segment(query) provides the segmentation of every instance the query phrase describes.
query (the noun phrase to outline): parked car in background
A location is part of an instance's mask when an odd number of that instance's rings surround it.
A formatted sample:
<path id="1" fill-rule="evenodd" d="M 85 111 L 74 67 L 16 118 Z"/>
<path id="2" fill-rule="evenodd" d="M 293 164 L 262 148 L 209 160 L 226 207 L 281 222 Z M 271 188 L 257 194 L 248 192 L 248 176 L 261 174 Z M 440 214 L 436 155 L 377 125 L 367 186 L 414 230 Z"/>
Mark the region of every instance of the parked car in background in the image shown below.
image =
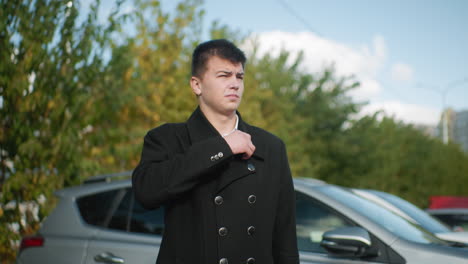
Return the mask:
<path id="1" fill-rule="evenodd" d="M 451 227 L 451 229 L 455 231 L 459 231 L 468 232 L 468 208 L 447 208 L 445 209 L 426 209 L 427 213 L 438 219 L 446 224 Z"/>
<path id="2" fill-rule="evenodd" d="M 468 196 L 430 196 L 430 203 L 427 212 L 440 220 L 451 227 L 454 231 L 464 231 L 468 232 Z"/>
<path id="3" fill-rule="evenodd" d="M 468 249 L 454 247 L 419 226 L 384 208 L 355 194 L 349 189 L 312 179 L 295 179 L 298 247 L 300 251 L 300 260 L 302 264 L 324 263 L 335 264 L 363 264 L 390 263 L 394 264 L 439 263 L 461 264 L 466 262 L 468 255 Z M 17 260 L 17 264 L 42 263 L 127 263 L 154 264 L 164 231 L 163 208 L 156 210 L 146 210 L 134 198 L 130 180 L 91 183 L 64 189 L 56 193 L 60 199 L 58 205 L 42 224 L 37 236 L 23 238 Z"/>
<path id="4" fill-rule="evenodd" d="M 422 227 L 435 235 L 439 238 L 450 242 L 463 243 L 468 245 L 468 232 L 453 232 L 449 226 L 443 223 L 415 205 L 399 197 L 389 193 L 370 189 L 351 189 L 354 193 L 364 198 L 376 203 L 397 214 L 409 221 Z"/>

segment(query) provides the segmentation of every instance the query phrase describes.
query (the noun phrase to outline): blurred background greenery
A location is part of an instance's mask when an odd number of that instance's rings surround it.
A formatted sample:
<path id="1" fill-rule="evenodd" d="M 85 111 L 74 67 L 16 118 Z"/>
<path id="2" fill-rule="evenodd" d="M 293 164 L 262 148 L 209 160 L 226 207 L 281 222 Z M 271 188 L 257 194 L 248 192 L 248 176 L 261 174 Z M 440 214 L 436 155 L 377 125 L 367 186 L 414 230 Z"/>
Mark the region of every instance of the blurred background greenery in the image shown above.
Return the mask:
<path id="1" fill-rule="evenodd" d="M 54 206 L 53 192 L 57 189 L 81 183 L 87 177 L 103 173 L 119 172 L 133 169 L 138 163 L 144 135 L 148 130 L 165 122 L 181 122 L 187 119 L 196 106 L 196 100 L 189 87 L 191 51 L 200 42 L 204 13 L 200 1 L 191 0 L 181 1 L 175 10 L 164 11 L 158 0 L 134 0 L 135 11 L 125 13 L 120 10 L 122 1 L 116 1 L 109 16 L 103 24 L 98 12 L 100 1 L 94 2 L 86 16 L 80 15 L 80 1 L 60 0 L 0 0 L 0 262 L 13 263 L 22 236 L 34 233 L 42 220 Z M 388 117 L 356 115 L 365 102 L 356 102 L 347 93 L 361 85 L 351 76 L 337 76 L 332 66 L 312 75 L 301 71 L 302 56 L 293 57 L 285 50 L 278 56 L 258 55 L 254 49 L 248 55 L 245 82 L 246 90 L 240 111 L 247 122 L 266 129 L 281 137 L 287 145 L 291 168 L 295 177 L 311 177 L 346 186 L 378 189 L 398 195 L 424 208 L 430 195 L 467 195 L 464 183 L 468 182 L 468 156 L 455 144 L 443 144 L 440 140 L 428 137 L 413 127 Z M 245 33 L 209 20 L 211 38 L 227 38 L 238 44 L 247 42 Z M 134 26 L 135 34 L 128 34 L 126 27 L 129 23 Z"/>

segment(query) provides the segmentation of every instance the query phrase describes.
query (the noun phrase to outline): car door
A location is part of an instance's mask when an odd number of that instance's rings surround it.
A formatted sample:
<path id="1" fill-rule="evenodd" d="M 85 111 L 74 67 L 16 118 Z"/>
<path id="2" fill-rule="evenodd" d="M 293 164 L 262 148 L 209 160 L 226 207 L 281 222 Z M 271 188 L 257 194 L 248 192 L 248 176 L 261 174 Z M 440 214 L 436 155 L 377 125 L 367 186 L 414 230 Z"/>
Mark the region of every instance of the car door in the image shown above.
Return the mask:
<path id="1" fill-rule="evenodd" d="M 320 244 L 324 232 L 335 229 L 335 228 L 356 226 L 353 222 L 347 219 L 331 208 L 310 196 L 299 191 L 296 191 L 296 227 L 299 251 L 301 264 L 323 263 L 344 264 L 361 264 L 386 263 L 379 260 L 378 261 L 348 258 L 338 257 L 329 254 Z"/>
<path id="2" fill-rule="evenodd" d="M 146 210 L 135 200 L 131 188 L 124 188 L 120 195 L 116 195 L 114 206 L 105 222 L 96 234 L 94 238 L 90 240 L 89 245 L 87 250 L 86 263 L 94 263 L 98 264 L 105 263 L 128 263 L 155 264 L 164 228 L 163 211 L 163 207 L 156 210 Z"/>

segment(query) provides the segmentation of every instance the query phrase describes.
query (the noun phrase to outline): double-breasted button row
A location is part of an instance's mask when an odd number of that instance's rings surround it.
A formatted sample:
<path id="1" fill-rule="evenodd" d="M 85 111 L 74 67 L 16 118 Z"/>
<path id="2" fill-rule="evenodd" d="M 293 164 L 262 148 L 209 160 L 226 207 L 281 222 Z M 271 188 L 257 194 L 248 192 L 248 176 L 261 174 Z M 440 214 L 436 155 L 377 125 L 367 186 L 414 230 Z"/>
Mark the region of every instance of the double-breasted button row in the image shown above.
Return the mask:
<path id="1" fill-rule="evenodd" d="M 228 233 L 228 229 L 226 227 L 222 227 L 218 229 L 218 234 L 221 236 L 226 236 Z M 255 232 L 256 228 L 253 226 L 249 226 L 247 229 L 247 233 L 252 236 Z"/>
<path id="2" fill-rule="evenodd" d="M 214 203 L 217 205 L 221 205 L 224 201 L 224 198 L 221 196 L 216 196 L 214 199 Z M 249 195 L 247 201 L 251 204 L 255 203 L 257 198 L 256 197 L 255 195 Z"/>
<path id="3" fill-rule="evenodd" d="M 223 157 L 225 155 L 221 152 L 219 152 L 219 153 L 212 156 L 211 156 L 210 160 L 212 161 L 216 161 Z"/>
<path id="4" fill-rule="evenodd" d="M 255 258 L 251 257 L 247 259 L 245 263 L 248 264 L 255 264 Z M 219 264 L 228 264 L 228 259 L 226 258 L 222 258 L 219 260 Z"/>

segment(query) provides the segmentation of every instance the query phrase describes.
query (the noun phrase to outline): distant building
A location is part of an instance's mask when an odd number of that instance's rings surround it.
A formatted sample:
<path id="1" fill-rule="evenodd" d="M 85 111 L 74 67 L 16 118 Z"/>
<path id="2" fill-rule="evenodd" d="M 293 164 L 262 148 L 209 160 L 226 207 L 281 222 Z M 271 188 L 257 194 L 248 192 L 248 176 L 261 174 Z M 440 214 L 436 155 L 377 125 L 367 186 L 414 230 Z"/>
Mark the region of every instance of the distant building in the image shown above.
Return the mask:
<path id="1" fill-rule="evenodd" d="M 468 153 L 468 110 L 464 110 L 466 111 L 457 112 L 454 127 L 454 141 L 458 143 L 464 151 Z"/>
<path id="2" fill-rule="evenodd" d="M 416 124 L 415 124 L 414 123 L 413 127 L 420 131 L 425 135 L 430 137 L 437 138 L 439 137 L 438 132 L 438 127 L 435 125 Z"/>
<path id="3" fill-rule="evenodd" d="M 438 126 L 436 130 L 436 137 L 440 138 L 444 141 L 444 125 L 447 130 L 445 138 L 446 136 L 449 142 L 450 141 L 460 145 L 461 149 L 468 154 L 468 110 L 461 111 L 457 112 L 451 109 L 446 109 L 442 114 L 441 119 Z M 448 119 L 444 120 L 444 116 Z"/>

